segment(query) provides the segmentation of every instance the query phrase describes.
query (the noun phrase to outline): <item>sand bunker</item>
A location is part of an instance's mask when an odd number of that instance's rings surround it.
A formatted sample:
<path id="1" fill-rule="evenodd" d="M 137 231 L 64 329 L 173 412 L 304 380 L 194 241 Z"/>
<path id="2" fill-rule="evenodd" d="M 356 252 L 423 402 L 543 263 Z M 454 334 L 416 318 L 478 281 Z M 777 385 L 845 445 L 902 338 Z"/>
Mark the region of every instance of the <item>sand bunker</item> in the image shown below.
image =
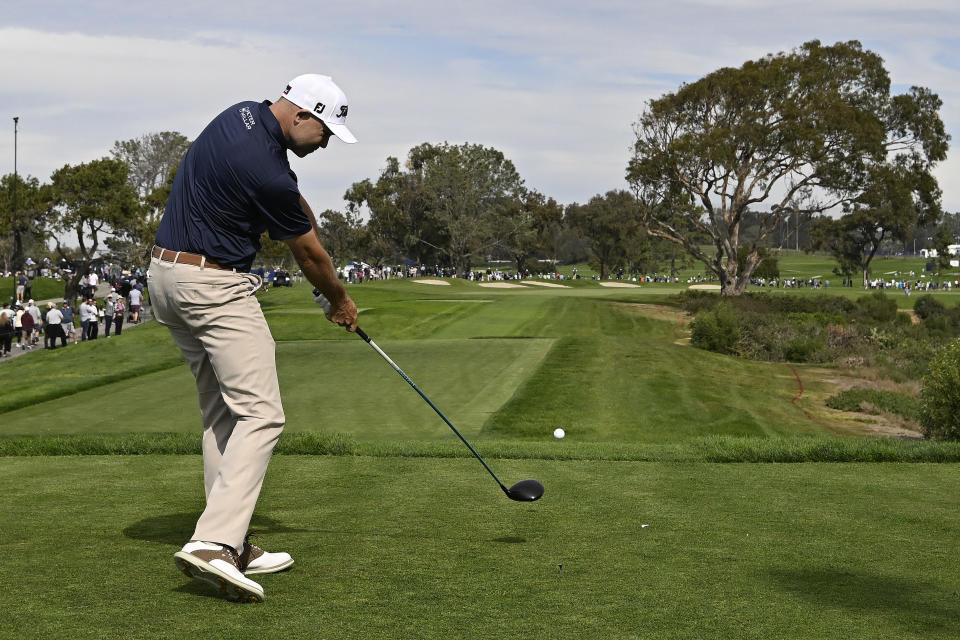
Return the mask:
<path id="1" fill-rule="evenodd" d="M 689 289 L 694 290 L 704 290 L 717 291 L 721 290 L 721 286 L 714 284 L 697 284 L 689 286 Z"/>
<path id="2" fill-rule="evenodd" d="M 433 279 L 419 279 L 413 281 L 416 283 L 432 285 L 438 285 L 449 286 L 450 283 L 446 281 Z"/>
<path id="3" fill-rule="evenodd" d="M 632 284 L 624 282 L 599 282 L 600 285 L 606 287 L 632 288 L 640 288 L 640 285 Z"/>
<path id="4" fill-rule="evenodd" d="M 523 285 L 505 282 L 486 282 L 484 283 L 479 283 L 479 287 L 496 288 L 525 288 Z"/>
<path id="5" fill-rule="evenodd" d="M 548 282 L 539 281 L 531 280 L 523 280 L 524 284 L 534 285 L 539 286 L 546 287 L 565 288 L 569 288 L 569 286 L 565 285 Z"/>

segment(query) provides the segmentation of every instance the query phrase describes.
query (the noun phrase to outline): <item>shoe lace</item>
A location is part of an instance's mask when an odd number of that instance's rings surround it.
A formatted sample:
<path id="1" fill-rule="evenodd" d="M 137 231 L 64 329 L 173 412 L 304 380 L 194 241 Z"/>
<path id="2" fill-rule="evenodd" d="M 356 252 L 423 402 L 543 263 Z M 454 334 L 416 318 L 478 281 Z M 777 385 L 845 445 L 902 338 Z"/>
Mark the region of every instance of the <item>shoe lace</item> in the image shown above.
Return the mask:
<path id="1" fill-rule="evenodd" d="M 252 542 L 251 543 L 251 538 L 255 536 L 259 535 L 258 532 L 249 531 L 246 535 L 244 539 L 244 548 L 245 550 L 248 546 L 252 548 L 260 548 Z"/>

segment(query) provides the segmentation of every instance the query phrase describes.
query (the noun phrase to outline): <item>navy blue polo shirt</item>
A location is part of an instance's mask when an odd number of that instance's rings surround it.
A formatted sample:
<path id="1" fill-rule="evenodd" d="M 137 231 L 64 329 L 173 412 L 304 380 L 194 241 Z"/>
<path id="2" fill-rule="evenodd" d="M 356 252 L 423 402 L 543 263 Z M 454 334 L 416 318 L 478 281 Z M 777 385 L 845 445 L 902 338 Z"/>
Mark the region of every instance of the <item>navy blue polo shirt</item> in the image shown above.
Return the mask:
<path id="1" fill-rule="evenodd" d="M 301 207 L 297 179 L 289 165 L 283 133 L 278 121 L 269 109 L 270 101 L 259 103 L 250 101 L 237 104 L 225 110 L 208 125 L 192 144 L 180 164 L 156 237 L 156 245 L 167 249 L 205 255 L 216 264 L 248 271 L 260 246 L 259 237 L 266 230 L 273 240 L 284 240 L 302 235 L 312 229 L 311 221 Z"/>

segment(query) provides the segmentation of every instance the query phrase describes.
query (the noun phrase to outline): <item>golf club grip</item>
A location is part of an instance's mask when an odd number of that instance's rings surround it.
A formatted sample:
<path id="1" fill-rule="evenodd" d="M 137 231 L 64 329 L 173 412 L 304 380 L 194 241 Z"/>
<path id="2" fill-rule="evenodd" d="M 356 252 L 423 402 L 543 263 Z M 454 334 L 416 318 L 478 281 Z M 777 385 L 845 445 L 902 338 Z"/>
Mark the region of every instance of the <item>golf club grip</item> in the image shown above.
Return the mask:
<path id="1" fill-rule="evenodd" d="M 356 334 L 369 344 L 371 340 L 367 334 L 358 326 L 356 329 Z"/>

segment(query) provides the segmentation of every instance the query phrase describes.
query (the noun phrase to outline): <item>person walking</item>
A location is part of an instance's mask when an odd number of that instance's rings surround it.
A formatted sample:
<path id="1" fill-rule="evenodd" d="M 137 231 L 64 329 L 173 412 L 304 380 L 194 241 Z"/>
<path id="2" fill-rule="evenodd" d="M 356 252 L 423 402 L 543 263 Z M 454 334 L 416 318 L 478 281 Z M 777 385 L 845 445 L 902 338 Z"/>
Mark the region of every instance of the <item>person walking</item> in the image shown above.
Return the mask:
<path id="1" fill-rule="evenodd" d="M 64 335 L 63 341 L 65 346 L 69 338 L 75 344 L 77 343 L 76 332 L 74 322 L 74 313 L 67 300 L 62 300 L 61 313 L 63 318 L 61 324 Z"/>
<path id="2" fill-rule="evenodd" d="M 187 576 L 216 585 L 227 598 L 246 601 L 263 601 L 263 588 L 247 574 L 272 573 L 289 567 L 294 561 L 288 553 L 269 553 L 249 542 L 248 530 L 272 452 L 285 423 L 275 363 L 275 344 L 255 294 L 263 279 L 249 272 L 263 231 L 287 244 L 310 282 L 323 294 L 327 320 L 355 332 L 358 309 L 337 277 L 332 261 L 320 241 L 315 217 L 299 191 L 286 151 L 302 158 L 326 146 L 333 135 L 350 144 L 356 140 L 345 124 L 349 106 L 344 92 L 327 76 L 308 74 L 292 79 L 277 102 L 241 102 L 226 109 L 202 131 L 181 161 L 155 240 L 148 278 L 154 317 L 169 329 L 196 379 L 204 431 L 202 441 L 206 506 L 189 541 L 175 555 L 175 563 Z"/>
<path id="3" fill-rule="evenodd" d="M 99 325 L 103 317 L 103 312 L 98 303 L 95 299 L 91 298 L 89 303 L 92 308 L 91 312 L 92 316 L 89 327 L 90 331 L 89 339 L 96 340 L 99 334 Z"/>
<path id="4" fill-rule="evenodd" d="M 116 294 L 111 292 L 106 296 L 103 309 L 104 327 L 105 337 L 110 339 L 111 327 L 114 321 L 114 316 L 116 308 L 114 299 Z"/>
<path id="5" fill-rule="evenodd" d="M 33 315 L 29 312 L 28 308 L 25 308 L 20 316 L 20 321 L 22 329 L 20 345 L 21 350 L 28 350 L 33 348 L 33 342 L 35 327 L 35 320 Z"/>
<path id="6" fill-rule="evenodd" d="M 45 337 L 45 349 L 55 349 L 57 340 L 60 340 L 62 346 L 66 346 L 66 340 L 62 328 L 63 316 L 61 312 L 52 302 L 48 302 L 46 314 L 44 319 Z"/>
<path id="7" fill-rule="evenodd" d="M 12 340 L 14 333 L 14 322 L 15 314 L 8 303 L 4 303 L 1 311 L 0 309 L 0 357 L 9 357 L 12 345 Z"/>
<path id="8" fill-rule="evenodd" d="M 87 276 L 88 280 L 88 292 L 87 297 L 92 298 L 96 297 L 97 290 L 99 283 L 99 278 L 96 271 L 92 267 Z"/>
<path id="9" fill-rule="evenodd" d="M 139 315 L 143 296 L 142 289 L 140 289 L 134 284 L 131 288 L 128 296 L 130 313 L 130 322 L 138 325 L 140 317 Z"/>
<path id="10" fill-rule="evenodd" d="M 26 275 L 22 272 L 18 271 L 16 274 L 16 287 L 15 291 L 16 301 L 23 303 L 24 299 L 27 281 Z"/>
<path id="11" fill-rule="evenodd" d="M 97 310 L 89 298 L 83 301 L 79 308 L 79 312 L 81 327 L 81 341 L 91 340 L 92 332 L 91 324 L 97 321 Z"/>
<path id="12" fill-rule="evenodd" d="M 115 305 L 115 309 L 113 317 L 114 328 L 114 332 L 117 336 L 121 335 L 124 320 L 125 306 L 123 297 L 118 296 Z"/>
<path id="13" fill-rule="evenodd" d="M 29 342 L 30 346 L 39 344 L 40 332 L 43 327 L 43 320 L 41 312 L 33 299 L 32 298 L 28 300 L 28 304 L 25 311 L 27 313 L 32 317 L 33 321 L 30 333 L 30 340 Z"/>
<path id="14" fill-rule="evenodd" d="M 17 302 L 14 309 L 14 333 L 18 344 L 22 351 L 25 347 L 24 344 L 22 318 L 25 312 L 20 303 Z"/>

